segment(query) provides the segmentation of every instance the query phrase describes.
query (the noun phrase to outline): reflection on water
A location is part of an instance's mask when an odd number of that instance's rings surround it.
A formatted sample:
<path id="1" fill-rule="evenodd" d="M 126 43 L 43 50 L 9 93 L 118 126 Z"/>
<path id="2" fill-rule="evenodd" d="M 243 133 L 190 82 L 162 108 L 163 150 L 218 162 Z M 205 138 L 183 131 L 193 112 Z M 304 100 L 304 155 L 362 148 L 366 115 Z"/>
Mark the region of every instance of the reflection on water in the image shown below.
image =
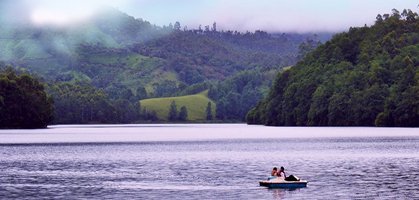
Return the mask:
<path id="1" fill-rule="evenodd" d="M 272 199 L 279 200 L 289 198 L 291 198 L 293 193 L 298 193 L 301 188 L 295 188 L 291 189 L 266 189 L 272 193 Z"/>
<path id="2" fill-rule="evenodd" d="M 175 125 L 173 126 L 151 127 L 143 126 L 117 127 L 56 127 L 46 130 L 36 130 L 0 131 L 0 196 L 7 199 L 24 197 L 33 199 L 48 198 L 114 199 L 199 199 L 350 199 L 419 199 L 419 193 L 416 188 L 419 181 L 419 134 L 417 129 L 327 128 L 275 128 L 239 125 Z M 284 165 L 288 173 L 310 181 L 307 188 L 290 190 L 282 189 L 269 189 L 258 186 L 258 180 L 265 179 L 273 166 Z M 366 137 L 360 136 L 361 131 L 366 131 Z M 356 132 L 354 136 L 350 135 L 351 131 Z"/>

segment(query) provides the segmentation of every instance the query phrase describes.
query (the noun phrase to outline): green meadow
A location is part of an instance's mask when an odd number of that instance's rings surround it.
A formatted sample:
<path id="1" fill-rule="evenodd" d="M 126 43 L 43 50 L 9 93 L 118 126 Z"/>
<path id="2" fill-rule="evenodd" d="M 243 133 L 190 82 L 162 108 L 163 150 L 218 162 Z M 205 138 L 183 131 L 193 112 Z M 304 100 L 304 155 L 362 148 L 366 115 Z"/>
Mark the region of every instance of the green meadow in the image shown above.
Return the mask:
<path id="1" fill-rule="evenodd" d="M 212 100 L 208 98 L 208 90 L 199 93 L 194 95 L 190 95 L 175 97 L 156 98 L 140 100 L 141 108 L 150 111 L 156 111 L 157 116 L 161 120 L 168 120 L 170 105 L 174 100 L 176 102 L 178 113 L 183 105 L 187 108 L 188 114 L 188 120 L 193 121 L 206 120 L 206 109 L 209 101 L 211 104 L 213 116 L 215 116 L 216 104 Z"/>

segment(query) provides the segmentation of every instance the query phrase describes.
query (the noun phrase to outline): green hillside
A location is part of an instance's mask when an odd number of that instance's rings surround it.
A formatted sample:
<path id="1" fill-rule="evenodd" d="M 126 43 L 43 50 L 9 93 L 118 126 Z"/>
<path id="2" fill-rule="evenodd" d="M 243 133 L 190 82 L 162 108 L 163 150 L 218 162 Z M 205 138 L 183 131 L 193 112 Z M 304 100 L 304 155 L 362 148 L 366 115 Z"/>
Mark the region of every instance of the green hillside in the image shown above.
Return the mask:
<path id="1" fill-rule="evenodd" d="M 208 90 L 194 95 L 181 96 L 177 97 L 156 98 L 140 100 L 141 108 L 150 111 L 156 111 L 157 117 L 161 120 L 168 120 L 169 109 L 172 102 L 175 101 L 178 111 L 179 111 L 182 106 L 186 106 L 188 113 L 188 120 L 192 121 L 201 120 L 206 120 L 206 109 L 209 101 L 210 103 L 211 101 L 212 107 L 213 116 L 215 116 L 215 112 L 216 108 L 215 104 L 212 100 L 208 98 Z"/>
<path id="2" fill-rule="evenodd" d="M 232 30 L 220 31 L 214 26 L 212 30 L 193 27 L 186 29 L 177 21 L 178 26 L 167 26 L 159 27 L 141 19 L 137 19 L 115 9 L 109 8 L 97 13 L 82 24 L 66 27 L 44 26 L 36 26 L 30 23 L 19 23 L 8 18 L 0 19 L 0 63 L 25 68 L 30 73 L 35 74 L 51 85 L 50 92 L 54 100 L 55 112 L 55 123 L 121 122 L 118 119 L 123 119 L 124 123 L 145 120 L 155 120 L 145 116 L 125 117 L 105 117 L 103 113 L 109 113 L 108 107 L 104 106 L 96 118 L 91 113 L 87 119 L 84 112 L 91 112 L 84 108 L 79 111 L 73 109 L 81 104 L 90 105 L 108 105 L 113 106 L 115 113 L 121 113 L 144 99 L 188 95 L 209 89 L 209 96 L 218 108 L 214 118 L 221 120 L 244 120 L 245 115 L 265 94 L 274 77 L 272 74 L 280 71 L 282 67 L 294 65 L 301 56 L 301 44 L 319 39 L 316 34 L 279 33 L 268 33 L 260 30 L 252 32 L 240 32 Z M 82 92 L 96 91 L 97 95 L 93 99 L 85 98 L 92 95 L 88 93 L 78 94 L 65 88 L 77 88 Z M 72 101 L 67 100 L 69 95 L 80 98 Z M 194 119 L 200 117 L 193 117 L 194 112 L 189 114 Z M 124 103 L 129 105 L 124 108 Z M 1 8 L 4 2 L 0 2 Z"/>
<path id="3" fill-rule="evenodd" d="M 348 32 L 338 34 L 331 40 L 319 47 L 290 69 L 279 74 L 267 98 L 261 102 L 247 114 L 247 122 L 251 124 L 263 124 L 275 126 L 383 126 L 419 127 L 419 20 L 418 14 L 406 9 L 401 13 L 393 8 L 393 14 L 378 15 L 375 25 L 368 27 L 350 28 Z"/>

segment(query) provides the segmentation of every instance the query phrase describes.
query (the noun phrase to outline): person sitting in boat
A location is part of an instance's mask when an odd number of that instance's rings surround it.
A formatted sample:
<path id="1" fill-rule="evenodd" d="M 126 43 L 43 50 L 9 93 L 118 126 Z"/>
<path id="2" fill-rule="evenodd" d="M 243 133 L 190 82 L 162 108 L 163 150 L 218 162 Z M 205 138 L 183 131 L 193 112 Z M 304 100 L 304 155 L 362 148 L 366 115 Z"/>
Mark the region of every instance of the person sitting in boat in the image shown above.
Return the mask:
<path id="1" fill-rule="evenodd" d="M 277 167 L 274 167 L 271 172 L 271 176 L 267 179 L 269 180 L 277 178 L 277 171 L 278 173 Z"/>
<path id="2" fill-rule="evenodd" d="M 280 169 L 277 173 L 277 177 L 284 180 L 286 179 L 285 170 L 284 172 L 284 168 L 282 165 Z"/>
<path id="3" fill-rule="evenodd" d="M 298 181 L 301 180 L 297 177 L 293 175 L 288 176 L 288 177 L 286 176 L 284 167 L 281 166 L 280 171 L 278 173 L 278 177 L 280 177 L 280 178 L 285 180 L 286 181 Z"/>
<path id="4" fill-rule="evenodd" d="M 278 173 L 277 167 L 274 167 L 271 173 L 271 176 L 277 176 L 277 171 Z"/>

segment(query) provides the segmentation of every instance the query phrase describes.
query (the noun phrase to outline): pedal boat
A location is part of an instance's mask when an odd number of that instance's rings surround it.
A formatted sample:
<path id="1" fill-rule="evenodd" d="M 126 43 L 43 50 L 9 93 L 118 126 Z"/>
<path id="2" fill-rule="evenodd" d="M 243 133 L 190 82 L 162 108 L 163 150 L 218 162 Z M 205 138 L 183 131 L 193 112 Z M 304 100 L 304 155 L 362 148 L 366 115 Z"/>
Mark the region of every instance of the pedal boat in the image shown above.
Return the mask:
<path id="1" fill-rule="evenodd" d="M 307 186 L 308 181 L 304 180 L 294 181 L 286 181 L 282 179 L 273 179 L 269 180 L 265 180 L 259 181 L 260 186 L 262 186 L 270 188 L 286 188 L 290 189 L 297 188 L 302 188 Z"/>

